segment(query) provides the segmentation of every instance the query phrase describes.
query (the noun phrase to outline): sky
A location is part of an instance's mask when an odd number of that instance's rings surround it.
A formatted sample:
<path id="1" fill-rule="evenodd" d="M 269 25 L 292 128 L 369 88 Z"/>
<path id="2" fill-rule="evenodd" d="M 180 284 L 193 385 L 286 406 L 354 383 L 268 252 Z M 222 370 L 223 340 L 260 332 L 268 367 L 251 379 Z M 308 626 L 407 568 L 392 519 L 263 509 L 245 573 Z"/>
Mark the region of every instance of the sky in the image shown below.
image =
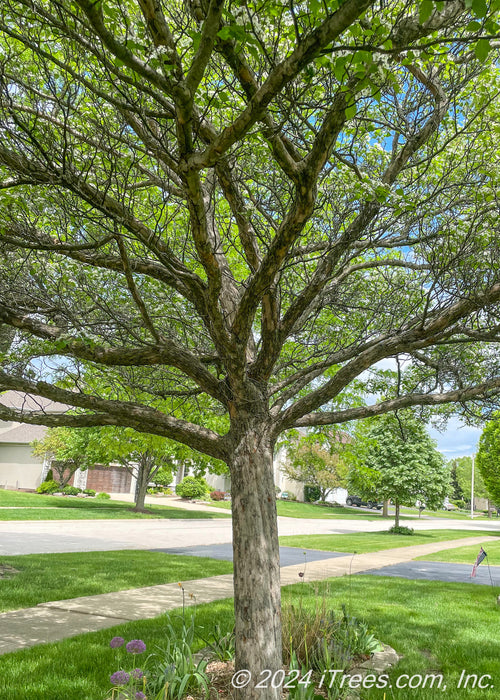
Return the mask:
<path id="1" fill-rule="evenodd" d="M 437 441 L 437 447 L 446 459 L 463 456 L 467 456 L 477 452 L 477 448 L 482 429 L 464 425 L 459 418 L 450 418 L 445 432 L 440 432 L 430 427 L 428 429 L 431 437 Z"/>
<path id="2" fill-rule="evenodd" d="M 477 453 L 479 439 L 482 432 L 482 427 L 478 428 L 465 425 L 458 416 L 450 418 L 444 431 L 439 431 L 427 425 L 427 429 L 432 438 L 437 441 L 437 447 L 446 459 L 451 459 L 456 457 L 467 456 Z M 394 358 L 387 358 L 378 362 L 375 366 L 382 369 L 389 369 L 393 370 L 397 367 Z M 375 396 L 370 394 L 368 403 L 374 403 L 379 399 Z"/>

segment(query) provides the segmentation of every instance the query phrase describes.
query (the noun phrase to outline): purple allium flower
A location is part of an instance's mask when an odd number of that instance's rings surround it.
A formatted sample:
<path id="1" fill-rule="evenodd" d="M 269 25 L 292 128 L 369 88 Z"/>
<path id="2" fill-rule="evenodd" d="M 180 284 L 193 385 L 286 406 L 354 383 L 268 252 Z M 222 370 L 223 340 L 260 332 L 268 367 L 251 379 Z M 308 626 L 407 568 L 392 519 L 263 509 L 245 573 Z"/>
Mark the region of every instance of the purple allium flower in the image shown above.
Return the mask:
<path id="1" fill-rule="evenodd" d="M 113 685 L 122 686 L 128 683 L 130 679 L 130 675 L 126 672 L 122 670 L 119 670 L 111 675 L 110 681 Z"/>
<path id="2" fill-rule="evenodd" d="M 147 696 L 141 691 L 137 691 L 135 695 L 135 700 L 147 700 Z"/>
<path id="3" fill-rule="evenodd" d="M 126 644 L 126 648 L 127 652 L 134 654 L 138 654 L 143 653 L 146 649 L 145 643 L 141 640 L 132 640 Z"/>
<path id="4" fill-rule="evenodd" d="M 138 668 L 136 668 L 131 672 L 131 676 L 135 679 L 140 679 L 142 678 L 144 674 L 142 670 Z"/>
<path id="5" fill-rule="evenodd" d="M 118 648 L 122 646 L 125 642 L 124 638 L 118 636 L 111 639 L 110 643 L 110 647 L 113 648 Z"/>

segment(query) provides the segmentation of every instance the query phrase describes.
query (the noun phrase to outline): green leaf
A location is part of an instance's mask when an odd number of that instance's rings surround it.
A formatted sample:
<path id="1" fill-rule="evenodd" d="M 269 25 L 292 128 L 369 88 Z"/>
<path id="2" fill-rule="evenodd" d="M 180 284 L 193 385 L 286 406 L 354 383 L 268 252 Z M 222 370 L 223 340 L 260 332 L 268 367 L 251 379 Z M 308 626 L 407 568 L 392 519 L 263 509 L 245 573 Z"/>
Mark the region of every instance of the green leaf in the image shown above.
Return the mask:
<path id="1" fill-rule="evenodd" d="M 434 9 L 434 3 L 430 0 L 422 0 L 419 9 L 419 22 L 422 24 L 426 22 L 431 16 Z"/>
<path id="2" fill-rule="evenodd" d="M 472 5 L 471 5 L 473 13 L 478 17 L 482 17 L 486 16 L 488 10 L 486 0 L 472 0 Z"/>
<path id="3" fill-rule="evenodd" d="M 475 47 L 475 54 L 479 61 L 485 61 L 488 55 L 491 48 L 489 40 L 485 39 L 480 39 L 477 43 Z"/>
<path id="4" fill-rule="evenodd" d="M 315 17 L 321 13 L 322 7 L 320 0 L 309 0 L 309 9 L 311 14 Z"/>
<path id="5" fill-rule="evenodd" d="M 336 79 L 340 82 L 344 79 L 345 75 L 345 70 L 346 58 L 342 57 L 335 61 L 333 68 L 334 76 L 335 74 Z"/>
<path id="6" fill-rule="evenodd" d="M 346 120 L 348 120 L 352 118 L 356 115 L 357 108 L 356 104 L 353 104 L 346 108 L 345 112 L 345 116 Z"/>

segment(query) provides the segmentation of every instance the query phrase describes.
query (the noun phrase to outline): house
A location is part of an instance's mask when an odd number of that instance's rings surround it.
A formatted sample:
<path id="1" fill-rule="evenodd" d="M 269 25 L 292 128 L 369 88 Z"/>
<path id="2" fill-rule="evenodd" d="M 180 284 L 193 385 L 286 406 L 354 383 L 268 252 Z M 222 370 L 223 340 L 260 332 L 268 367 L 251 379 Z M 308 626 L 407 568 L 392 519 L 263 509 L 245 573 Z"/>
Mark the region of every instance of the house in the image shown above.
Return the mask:
<path id="1" fill-rule="evenodd" d="M 31 445 L 34 441 L 43 439 L 48 429 L 44 426 L 26 424 L 15 422 L 0 421 L 0 488 L 11 489 L 35 490 L 44 480 L 50 467 L 49 461 L 33 455 Z M 96 467 L 88 471 L 79 471 L 70 478 L 69 483 L 83 489 L 87 488 L 102 491 L 117 493 L 135 493 L 135 479 L 129 471 L 117 465 L 108 467 Z M 60 414 L 68 410 L 68 406 L 60 403 L 14 391 L 8 391 L 0 396 L 0 403 L 10 408 L 49 414 Z"/>
<path id="2" fill-rule="evenodd" d="M 42 440 L 48 428 L 42 426 L 12 422 L 0 421 L 0 488 L 11 489 L 35 490 L 44 480 L 50 467 L 49 461 L 33 455 L 31 444 L 36 440 Z M 106 467 L 97 466 L 90 470 L 76 472 L 67 483 L 83 489 L 87 488 L 110 493 L 135 493 L 136 478 L 126 469 L 118 465 Z M 50 414 L 63 413 L 68 410 L 68 406 L 60 403 L 14 391 L 9 391 L 0 395 L 0 403 L 11 408 Z M 286 458 L 286 449 L 282 447 L 277 452 L 274 462 L 274 481 L 280 493 L 286 492 L 298 500 L 304 500 L 304 484 L 292 480 L 284 473 L 283 468 Z M 230 479 L 228 475 L 207 474 L 205 478 L 213 490 L 230 491 Z M 187 463 L 180 465 L 172 484 L 173 489 L 191 470 L 192 465 Z M 338 489 L 329 495 L 327 500 L 344 503 L 347 496 L 345 489 Z"/>
<path id="3" fill-rule="evenodd" d="M 48 467 L 41 458 L 35 457 L 32 453 L 31 443 L 35 440 L 42 439 L 47 429 L 43 426 L 31 425 L 15 422 L 0 421 L 0 487 L 10 489 L 25 489 L 32 490 L 37 488 L 44 479 L 43 470 Z M 66 411 L 68 406 L 37 397 L 29 396 L 20 392 L 8 391 L 0 396 L 0 403 L 10 408 L 47 413 L 60 413 Z"/>

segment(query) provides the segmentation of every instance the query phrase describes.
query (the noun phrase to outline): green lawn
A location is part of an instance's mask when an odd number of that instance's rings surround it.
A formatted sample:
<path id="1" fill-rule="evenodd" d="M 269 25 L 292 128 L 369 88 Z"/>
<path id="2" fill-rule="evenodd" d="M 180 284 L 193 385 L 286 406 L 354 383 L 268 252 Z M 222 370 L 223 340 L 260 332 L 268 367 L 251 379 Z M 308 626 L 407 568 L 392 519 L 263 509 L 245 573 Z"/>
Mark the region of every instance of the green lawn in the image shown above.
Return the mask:
<path id="1" fill-rule="evenodd" d="M 306 605 L 317 606 L 317 596 L 325 592 L 336 607 L 345 602 L 349 611 L 365 620 L 379 639 L 389 644 L 404 656 L 396 668 L 389 672 L 389 681 L 393 688 L 363 690 L 362 699 L 435 700 L 443 697 L 458 700 L 482 699 L 491 700 L 498 698 L 498 689 L 484 690 L 458 689 L 457 685 L 461 672 L 492 675 L 497 688 L 500 683 L 500 640 L 497 633 L 500 615 L 496 600 L 500 588 L 426 581 L 411 581 L 397 578 L 356 576 L 337 579 L 315 586 L 296 585 L 285 590 L 284 597 L 293 596 L 295 603 L 302 597 Z M 404 674 L 410 675 L 442 672 L 447 687 L 446 691 L 427 688 L 418 690 L 396 689 L 396 681 Z"/>
<path id="2" fill-rule="evenodd" d="M 186 557 L 157 552 L 125 550 L 96 552 L 43 554 L 15 556 L 0 556 L 0 564 L 8 564 L 21 572 L 10 578 L 0 580 L 0 612 L 34 606 L 38 603 L 141 587 L 218 575 L 232 572 L 232 563 L 199 557 Z"/>
<path id="3" fill-rule="evenodd" d="M 470 516 L 470 512 L 451 510 L 453 511 L 438 510 L 434 511 L 425 509 L 422 513 L 422 516 L 430 517 L 434 518 L 435 517 L 451 519 L 471 520 Z M 418 518 L 419 513 L 418 509 L 402 507 L 402 512 L 408 515 L 414 516 Z M 487 513 L 475 511 L 473 520 L 488 520 Z M 494 522 L 498 520 L 497 516 L 494 516 L 490 519 Z M 390 508 L 389 513 L 394 512 L 394 508 Z"/>
<path id="4" fill-rule="evenodd" d="M 133 504 L 129 502 L 101 499 L 50 496 L 12 491 L 0 489 L 0 520 L 45 520 L 130 519 L 157 518 L 168 519 L 201 519 L 228 518 L 229 514 L 189 510 L 167 506 L 157 505 L 147 505 L 148 514 L 132 513 Z"/>
<path id="5" fill-rule="evenodd" d="M 497 690 L 456 689 L 461 672 L 493 675 L 492 683 L 500 684 L 500 642 L 498 631 L 500 612 L 495 600 L 500 589 L 471 585 L 409 580 L 369 576 L 355 576 L 332 580 L 318 585 L 298 584 L 283 589 L 283 599 L 313 607 L 317 605 L 318 596 L 327 595 L 333 609 L 338 611 L 344 602 L 350 612 L 365 620 L 378 638 L 391 645 L 404 657 L 390 673 L 392 688 L 385 690 L 364 690 L 362 700 L 384 700 L 384 691 L 388 700 L 435 700 L 446 698 L 457 700 L 497 700 Z M 136 622 L 3 656 L 1 660 L 0 693 L 1 700 L 62 700 L 102 700 L 109 687 L 109 675 L 122 666 L 117 660 L 117 652 L 109 649 L 109 640 L 117 634 L 127 639 L 143 639 L 147 646 L 146 654 L 162 643 L 165 622 L 161 617 L 154 620 Z M 218 622 L 224 632 L 233 626 L 232 601 L 227 600 L 196 607 L 197 624 L 209 630 Z M 396 689 L 396 680 L 404 675 L 439 673 L 444 673 L 447 691 L 427 688 L 423 690 Z M 135 657 L 133 665 L 141 666 L 142 657 Z M 197 649 L 205 645 L 200 639 Z"/>
<path id="6" fill-rule="evenodd" d="M 387 549 L 458 539 L 465 537 L 474 537 L 496 535 L 500 537 L 500 533 L 483 531 L 474 532 L 465 530 L 430 530 L 418 532 L 411 536 L 394 535 L 386 531 L 370 533 L 341 534 L 331 535 L 305 535 L 280 537 L 280 545 L 286 546 L 327 551 L 364 553 Z M 474 549 L 478 550 L 477 544 Z"/>
<path id="7" fill-rule="evenodd" d="M 455 563 L 473 564 L 479 552 L 479 545 L 466 546 L 451 550 L 445 550 L 432 554 L 423 556 L 417 558 L 433 561 L 439 561 Z M 488 560 L 490 565 L 500 566 L 500 539 L 499 542 L 488 542 L 484 543 L 484 548 L 489 558 L 483 562 L 485 566 Z"/>
<path id="8" fill-rule="evenodd" d="M 278 516 L 300 518 L 323 519 L 321 518 L 379 520 L 383 522 L 388 522 L 394 519 L 392 515 L 388 518 L 384 518 L 381 511 L 369 511 L 363 508 L 355 509 L 340 507 L 328 507 L 316 505 L 312 503 L 306 503 L 290 501 L 277 500 L 277 510 Z M 210 505 L 224 509 L 231 510 L 231 503 L 227 501 L 212 502 Z M 409 519 L 404 516 L 401 519 Z"/>

